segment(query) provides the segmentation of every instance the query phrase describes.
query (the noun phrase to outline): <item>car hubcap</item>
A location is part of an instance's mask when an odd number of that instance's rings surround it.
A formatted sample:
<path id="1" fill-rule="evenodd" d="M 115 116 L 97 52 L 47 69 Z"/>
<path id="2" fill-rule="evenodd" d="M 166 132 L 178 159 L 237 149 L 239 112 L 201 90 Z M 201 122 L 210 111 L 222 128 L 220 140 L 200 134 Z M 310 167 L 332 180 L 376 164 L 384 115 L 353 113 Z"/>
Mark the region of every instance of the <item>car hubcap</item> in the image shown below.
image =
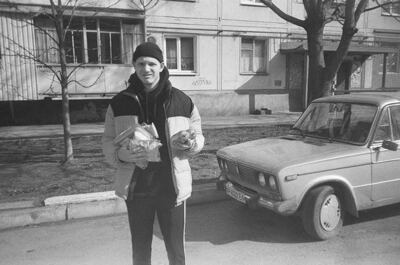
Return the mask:
<path id="1" fill-rule="evenodd" d="M 338 198 L 334 194 L 330 194 L 324 201 L 322 205 L 320 216 L 320 220 L 322 228 L 327 231 L 331 231 L 335 229 L 340 221 L 341 217 L 341 213 L 340 204 Z"/>

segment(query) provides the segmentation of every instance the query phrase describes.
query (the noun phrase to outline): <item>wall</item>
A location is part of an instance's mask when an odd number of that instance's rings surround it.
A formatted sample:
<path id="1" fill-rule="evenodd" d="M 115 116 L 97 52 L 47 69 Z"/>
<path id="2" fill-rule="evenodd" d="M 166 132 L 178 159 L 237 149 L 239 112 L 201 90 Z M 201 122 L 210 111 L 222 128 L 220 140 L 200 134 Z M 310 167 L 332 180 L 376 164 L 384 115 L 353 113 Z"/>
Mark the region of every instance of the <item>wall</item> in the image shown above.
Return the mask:
<path id="1" fill-rule="evenodd" d="M 288 110 L 288 96 L 280 94 L 286 90 L 285 75 L 285 56 L 278 54 L 280 38 L 287 24 L 266 7 L 242 5 L 239 0 L 204 0 L 192 2 L 161 1 L 157 8 L 148 11 L 147 23 L 150 34 L 156 39 L 158 44 L 163 45 L 163 37 L 170 35 L 180 35 L 184 34 L 196 36 L 197 48 L 197 60 L 195 73 L 175 73 L 171 71 L 171 80 L 175 86 L 191 94 L 199 108 L 207 115 L 236 115 L 247 114 L 257 108 L 268 107 L 275 111 L 281 111 Z M 270 36 L 268 74 L 262 75 L 240 75 L 240 41 L 243 36 L 260 37 Z M 276 93 L 264 92 L 269 89 L 276 89 L 284 91 Z M 288 4 L 279 1 L 280 7 L 286 10 Z M 243 90 L 251 91 L 246 94 L 246 92 L 238 93 Z"/>
<path id="2" fill-rule="evenodd" d="M 400 55 L 400 24 L 399 17 L 395 18 L 388 15 L 382 14 L 382 9 L 378 8 L 368 13 L 368 26 L 370 33 L 376 41 L 394 42 L 398 44 L 399 50 L 399 57 Z M 377 88 L 382 87 L 382 73 L 380 65 L 383 60 L 382 55 L 376 55 L 372 57 L 371 65 L 370 69 L 371 69 L 373 78 L 370 81 L 372 87 Z M 386 87 L 391 87 L 400 88 L 400 66 L 399 64 L 397 73 L 393 72 L 387 73 L 386 78 Z"/>
<path id="3" fill-rule="evenodd" d="M 31 101 L 27 100 L 21 101 L 0 101 L 0 116 L 2 117 L 0 120 L 0 126 L 23 125 L 48 124 L 62 124 L 62 109 L 61 100 L 49 100 L 37 100 Z M 105 114 L 107 107 L 109 103 L 109 99 L 98 100 L 88 99 L 86 100 L 78 100 L 70 101 L 70 111 L 71 123 L 104 122 Z"/>
<path id="4" fill-rule="evenodd" d="M 251 113 L 250 106 L 252 104 L 251 95 L 239 94 L 233 91 L 225 92 L 186 92 L 190 96 L 198 108 L 202 116 L 225 116 L 246 115 Z M 288 101 L 288 94 L 272 94 L 264 95 L 260 95 L 256 95 L 254 102 L 254 108 L 259 110 L 262 108 L 267 108 L 272 110 L 272 112 L 284 112 L 289 110 Z"/>
<path id="5" fill-rule="evenodd" d="M 33 28 L 31 25 L 24 23 L 25 16 L 20 14 L 15 14 L 0 12 L 0 50 L 2 54 L 0 62 L 0 100 L 33 100 L 38 98 L 37 93 L 37 88 L 36 69 L 32 61 L 24 58 L 23 56 L 28 54 L 34 50 L 34 43 Z M 22 56 L 13 56 L 13 54 L 18 54 Z"/>
<path id="6" fill-rule="evenodd" d="M 72 76 L 71 80 L 79 80 L 79 83 L 75 82 L 70 82 L 68 89 L 70 94 L 79 93 L 79 94 L 86 93 L 95 93 L 99 94 L 104 93 L 115 93 L 124 89 L 127 87 L 127 81 L 130 75 L 134 72 L 134 67 L 127 65 L 85 65 L 76 70 Z M 41 98 L 43 98 L 46 94 L 51 93 L 61 94 L 61 89 L 60 85 L 55 78 L 53 72 L 46 68 L 42 67 L 38 67 L 37 71 L 38 75 L 38 91 Z M 71 71 L 72 67 L 69 67 L 68 70 Z M 57 71 L 57 68 L 53 69 Z"/>

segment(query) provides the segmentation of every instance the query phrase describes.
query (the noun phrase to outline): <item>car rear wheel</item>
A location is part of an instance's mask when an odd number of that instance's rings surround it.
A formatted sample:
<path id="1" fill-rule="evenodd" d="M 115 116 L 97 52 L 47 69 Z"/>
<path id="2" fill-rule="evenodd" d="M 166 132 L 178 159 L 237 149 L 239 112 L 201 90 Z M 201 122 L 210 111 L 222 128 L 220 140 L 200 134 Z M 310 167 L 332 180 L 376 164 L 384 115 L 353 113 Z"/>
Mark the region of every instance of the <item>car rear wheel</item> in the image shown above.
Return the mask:
<path id="1" fill-rule="evenodd" d="M 321 186 L 310 191 L 305 200 L 302 210 L 302 220 L 305 231 L 314 238 L 320 240 L 324 240 L 336 236 L 343 226 L 343 213 L 340 197 L 335 192 L 334 188 L 330 186 Z"/>

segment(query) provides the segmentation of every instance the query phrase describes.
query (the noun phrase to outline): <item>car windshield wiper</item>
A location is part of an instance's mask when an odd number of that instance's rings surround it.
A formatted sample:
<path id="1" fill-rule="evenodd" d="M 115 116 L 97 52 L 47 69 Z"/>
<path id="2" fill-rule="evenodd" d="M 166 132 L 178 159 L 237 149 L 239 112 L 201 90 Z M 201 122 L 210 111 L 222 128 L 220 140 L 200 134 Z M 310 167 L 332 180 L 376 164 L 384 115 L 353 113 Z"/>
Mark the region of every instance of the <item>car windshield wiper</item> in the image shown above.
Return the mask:
<path id="1" fill-rule="evenodd" d="M 292 130 L 299 131 L 302 137 L 304 138 L 305 137 L 304 132 L 304 131 L 297 127 L 294 127 L 294 126 L 290 129 Z"/>

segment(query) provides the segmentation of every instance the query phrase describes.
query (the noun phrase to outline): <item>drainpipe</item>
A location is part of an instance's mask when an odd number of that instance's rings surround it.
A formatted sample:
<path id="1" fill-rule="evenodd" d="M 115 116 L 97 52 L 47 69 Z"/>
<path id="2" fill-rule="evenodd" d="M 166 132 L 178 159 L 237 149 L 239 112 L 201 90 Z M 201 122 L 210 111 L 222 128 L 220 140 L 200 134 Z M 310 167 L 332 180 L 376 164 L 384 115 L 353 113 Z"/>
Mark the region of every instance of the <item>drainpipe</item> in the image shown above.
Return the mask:
<path id="1" fill-rule="evenodd" d="M 385 88 L 386 84 L 386 78 L 387 66 L 386 68 L 387 64 L 387 58 L 388 54 L 386 53 L 385 53 L 383 55 L 383 66 L 382 81 L 382 88 Z"/>
<path id="2" fill-rule="evenodd" d="M 308 52 L 307 50 L 304 54 L 304 70 L 303 74 L 304 80 L 303 84 L 304 86 L 303 90 L 304 92 L 304 104 L 303 109 L 306 109 L 308 105 L 308 82 L 309 64 L 309 59 Z"/>
<path id="3" fill-rule="evenodd" d="M 222 35 L 221 37 L 222 32 L 223 32 L 221 23 L 222 19 L 222 2 L 223 1 L 219 0 L 217 2 L 217 88 L 216 86 L 217 91 L 221 91 L 222 89 L 222 75 L 223 71 L 222 66 L 223 68 L 222 59 Z"/>

